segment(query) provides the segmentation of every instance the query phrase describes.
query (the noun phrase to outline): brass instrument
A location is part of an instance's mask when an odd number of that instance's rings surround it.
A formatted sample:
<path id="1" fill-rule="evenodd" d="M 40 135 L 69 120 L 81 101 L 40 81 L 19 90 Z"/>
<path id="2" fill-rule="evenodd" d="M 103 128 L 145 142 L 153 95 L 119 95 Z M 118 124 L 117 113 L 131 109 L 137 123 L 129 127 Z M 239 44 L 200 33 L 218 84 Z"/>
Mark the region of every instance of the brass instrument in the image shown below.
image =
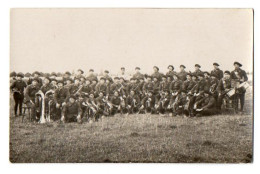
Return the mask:
<path id="1" fill-rule="evenodd" d="M 48 114 L 46 120 L 48 122 L 50 122 L 51 121 L 50 117 L 51 113 L 51 104 L 52 102 L 51 99 L 48 103 Z M 49 93 L 54 94 L 55 91 L 54 90 L 50 90 L 45 93 L 45 99 L 46 97 Z"/>
<path id="2" fill-rule="evenodd" d="M 42 105 L 41 112 L 41 116 L 39 122 L 40 123 L 46 123 L 45 114 L 45 95 L 44 94 L 40 89 L 35 95 L 39 97 L 40 100 Z"/>

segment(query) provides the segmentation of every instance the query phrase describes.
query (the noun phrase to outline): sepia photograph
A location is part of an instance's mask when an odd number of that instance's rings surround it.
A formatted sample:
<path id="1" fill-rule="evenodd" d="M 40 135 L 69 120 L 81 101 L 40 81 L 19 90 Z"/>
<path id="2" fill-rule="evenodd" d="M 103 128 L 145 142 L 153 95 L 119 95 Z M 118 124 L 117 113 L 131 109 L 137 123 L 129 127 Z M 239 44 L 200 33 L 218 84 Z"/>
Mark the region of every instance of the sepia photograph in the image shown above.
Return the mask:
<path id="1" fill-rule="evenodd" d="M 14 163 L 252 163 L 254 158 L 253 150 L 254 96 L 254 10 L 243 8 L 226 9 L 222 8 L 184 8 L 180 9 L 176 8 L 11 8 L 10 13 L 10 29 L 9 124 L 9 162 Z"/>

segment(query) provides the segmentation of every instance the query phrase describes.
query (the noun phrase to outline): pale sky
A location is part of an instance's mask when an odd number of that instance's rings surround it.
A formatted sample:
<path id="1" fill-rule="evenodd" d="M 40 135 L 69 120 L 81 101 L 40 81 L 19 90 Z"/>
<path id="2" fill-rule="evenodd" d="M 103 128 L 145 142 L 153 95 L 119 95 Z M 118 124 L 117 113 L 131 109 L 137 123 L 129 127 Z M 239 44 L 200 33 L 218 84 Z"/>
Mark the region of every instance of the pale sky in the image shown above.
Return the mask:
<path id="1" fill-rule="evenodd" d="M 32 72 L 36 70 L 44 72 L 62 72 L 76 70 L 80 68 L 87 72 L 90 68 L 94 68 L 96 73 L 106 69 L 113 73 L 119 72 L 120 67 L 124 66 L 127 71 L 133 71 L 136 66 L 140 67 L 142 72 L 147 73 L 151 73 L 154 65 L 158 66 L 162 72 L 166 72 L 168 65 L 174 65 L 175 70 L 179 71 L 179 65 L 184 64 L 188 70 L 194 70 L 194 64 L 198 63 L 202 66 L 202 70 L 211 70 L 213 62 L 218 62 L 222 70 L 233 70 L 233 61 L 238 61 L 244 65 L 241 67 L 247 71 L 252 71 L 253 49 L 253 11 L 250 9 L 11 9 L 11 28 L 10 71 L 23 72 Z"/>

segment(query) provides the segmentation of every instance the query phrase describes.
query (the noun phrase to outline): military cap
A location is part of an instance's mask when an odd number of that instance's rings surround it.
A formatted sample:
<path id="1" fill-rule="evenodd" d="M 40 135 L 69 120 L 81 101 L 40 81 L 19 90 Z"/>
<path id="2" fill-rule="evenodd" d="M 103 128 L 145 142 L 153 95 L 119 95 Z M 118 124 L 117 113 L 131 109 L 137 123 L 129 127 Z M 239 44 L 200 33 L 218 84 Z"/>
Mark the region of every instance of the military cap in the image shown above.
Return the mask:
<path id="1" fill-rule="evenodd" d="M 122 77 L 119 78 L 124 80 L 126 80 Z"/>
<path id="2" fill-rule="evenodd" d="M 106 78 L 106 80 L 110 81 L 108 82 L 112 82 L 114 81 L 110 78 Z"/>
<path id="3" fill-rule="evenodd" d="M 187 67 L 183 65 L 182 65 L 179 66 L 185 68 Z"/>
<path id="4" fill-rule="evenodd" d="M 133 80 L 135 80 L 137 79 L 133 77 L 129 79 L 131 80 L 129 81 Z"/>
<path id="5" fill-rule="evenodd" d="M 139 77 L 139 80 L 144 80 L 144 77 Z"/>
<path id="6" fill-rule="evenodd" d="M 63 80 L 59 80 L 58 79 L 57 84 L 61 83 L 64 84 L 64 81 Z"/>
<path id="7" fill-rule="evenodd" d="M 49 77 L 50 75 L 50 73 L 44 73 L 44 77 Z"/>
<path id="8" fill-rule="evenodd" d="M 204 77 L 204 73 L 199 73 L 198 76 Z"/>
<path id="9" fill-rule="evenodd" d="M 152 67 L 155 68 L 159 71 L 159 68 L 156 66 Z"/>
<path id="10" fill-rule="evenodd" d="M 121 71 L 123 68 L 125 71 L 125 67 L 121 67 Z"/>
<path id="11" fill-rule="evenodd" d="M 53 73 L 52 71 L 51 76 L 57 76 L 57 75 L 54 71 Z"/>
<path id="12" fill-rule="evenodd" d="M 135 70 L 138 70 L 136 69 L 140 70 L 140 67 L 136 67 Z"/>
<path id="13" fill-rule="evenodd" d="M 212 63 L 214 64 L 212 65 L 219 66 L 219 64 L 215 62 L 216 63 Z"/>
<path id="14" fill-rule="evenodd" d="M 51 81 L 51 79 L 49 77 L 45 77 L 46 80 L 47 78 L 50 83 Z"/>
<path id="15" fill-rule="evenodd" d="M 30 73 L 26 73 L 25 76 L 26 77 L 30 77 L 32 75 Z"/>
<path id="16" fill-rule="evenodd" d="M 76 100 L 76 96 L 74 95 L 70 95 L 69 99 L 70 98 L 74 98 L 72 99 Z"/>
<path id="17" fill-rule="evenodd" d="M 94 72 L 94 70 L 92 69 L 90 69 L 89 72 Z"/>
<path id="18" fill-rule="evenodd" d="M 109 73 L 109 71 L 107 70 L 103 71 L 106 73 Z"/>
<path id="19" fill-rule="evenodd" d="M 187 73 L 186 76 L 189 75 L 189 76 L 193 76 L 193 74 L 191 73 Z"/>
<path id="20" fill-rule="evenodd" d="M 79 72 L 80 70 L 83 75 L 84 73 L 84 71 L 82 69 L 78 69 Z"/>
<path id="21" fill-rule="evenodd" d="M 201 67 L 199 64 L 195 64 L 195 68 L 196 67 L 202 68 Z"/>
<path id="22" fill-rule="evenodd" d="M 242 67 L 242 64 L 238 62 L 234 62 L 234 65 L 239 65 L 237 66 Z"/>
<path id="23" fill-rule="evenodd" d="M 210 73 L 206 71 L 205 71 L 202 73 L 210 75 Z"/>
<path id="24" fill-rule="evenodd" d="M 19 77 L 22 77 L 23 79 L 24 75 L 24 74 L 20 72 L 16 75 Z"/>
<path id="25" fill-rule="evenodd" d="M 173 65 L 169 65 L 168 68 L 171 67 L 172 67 L 173 70 L 174 68 L 174 66 Z"/>
<path id="26" fill-rule="evenodd" d="M 56 81 L 57 83 L 58 80 L 54 78 L 55 79 L 51 79 L 51 81 Z"/>
<path id="27" fill-rule="evenodd" d="M 91 79 L 93 80 L 88 79 L 92 82 L 93 81 L 99 82 L 98 81 L 97 79 Z"/>
<path id="28" fill-rule="evenodd" d="M 85 80 L 87 79 L 83 76 L 79 78 L 82 80 L 82 79 Z"/>
<path id="29" fill-rule="evenodd" d="M 114 80 L 118 79 L 119 81 L 119 77 L 114 77 Z"/>
<path id="30" fill-rule="evenodd" d="M 16 71 L 15 73 L 14 71 L 10 73 L 10 77 L 15 77 L 16 75 Z"/>
<path id="31" fill-rule="evenodd" d="M 67 71 L 66 70 L 65 74 L 70 75 L 71 75 L 71 73 Z"/>
<path id="32" fill-rule="evenodd" d="M 39 79 L 37 78 L 33 78 L 32 81 L 37 81 L 35 82 L 39 83 Z"/>
<path id="33" fill-rule="evenodd" d="M 41 75 L 40 72 L 36 71 L 35 72 L 34 71 L 32 75 L 34 76 L 36 74 Z"/>
<path id="34" fill-rule="evenodd" d="M 167 78 L 167 76 L 166 75 L 162 75 L 162 78 Z"/>
<path id="35" fill-rule="evenodd" d="M 70 81 L 73 82 L 73 79 L 72 78 L 68 78 L 67 80 L 66 78 L 66 81 Z"/>
<path id="36" fill-rule="evenodd" d="M 80 78 L 75 78 L 74 81 L 79 80 L 77 81 L 81 81 Z"/>
<path id="37" fill-rule="evenodd" d="M 224 74 L 229 74 L 230 75 L 231 74 L 230 71 L 225 71 Z"/>
<path id="38" fill-rule="evenodd" d="M 101 77 L 100 80 L 106 80 L 106 78 L 105 77 Z"/>

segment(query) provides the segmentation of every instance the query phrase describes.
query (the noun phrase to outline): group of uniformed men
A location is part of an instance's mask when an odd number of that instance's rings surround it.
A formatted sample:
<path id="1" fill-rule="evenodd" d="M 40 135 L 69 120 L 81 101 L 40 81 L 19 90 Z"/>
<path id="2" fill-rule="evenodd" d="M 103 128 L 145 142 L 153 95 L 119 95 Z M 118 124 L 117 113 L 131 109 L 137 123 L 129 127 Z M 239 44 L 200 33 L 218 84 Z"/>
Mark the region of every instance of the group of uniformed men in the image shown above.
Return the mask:
<path id="1" fill-rule="evenodd" d="M 169 71 L 165 74 L 160 73 L 158 66 L 153 67 L 154 73 L 150 75 L 142 74 L 139 67 L 135 68 L 135 73 L 129 80 L 125 74 L 125 68 L 121 67 L 121 73 L 112 79 L 109 74 L 109 71 L 104 71 L 104 75 L 99 78 L 94 74 L 94 70 L 90 68 L 88 76 L 84 76 L 84 71 L 79 69 L 76 75 L 72 76 L 70 72 L 65 72 L 62 80 L 58 80 L 56 72 L 41 77 L 39 72 L 35 71 L 26 83 L 23 79 L 23 73 L 14 74 L 15 80 L 10 87 L 13 92 L 13 96 L 15 101 L 14 112 L 15 116 L 18 116 L 17 111 L 19 106 L 19 115 L 22 115 L 22 106 L 24 102 L 31 111 L 31 117 L 33 121 L 38 121 L 40 117 L 42 102 L 45 102 L 45 112 L 50 115 L 52 120 L 60 120 L 64 122 L 78 121 L 79 122 L 92 120 L 96 121 L 102 116 L 111 116 L 118 113 L 125 114 L 137 114 L 142 113 L 163 114 L 167 114 L 172 116 L 183 115 L 190 117 L 199 116 L 206 116 L 216 114 L 220 114 L 223 101 L 227 93 L 233 88 L 235 83 L 242 83 L 248 80 L 246 72 L 241 69 L 242 64 L 238 62 L 234 62 L 234 68 L 233 72 L 220 70 L 218 62 L 213 64 L 214 69 L 210 72 L 203 72 L 200 65 L 196 63 L 194 72 L 185 72 L 185 65 L 180 65 L 180 71 L 177 73 L 172 65 L 167 66 Z M 245 89 L 241 88 L 237 88 L 235 94 L 229 98 L 236 112 L 243 112 L 245 97 Z M 45 94 L 44 101 L 36 95 L 40 90 Z"/>

